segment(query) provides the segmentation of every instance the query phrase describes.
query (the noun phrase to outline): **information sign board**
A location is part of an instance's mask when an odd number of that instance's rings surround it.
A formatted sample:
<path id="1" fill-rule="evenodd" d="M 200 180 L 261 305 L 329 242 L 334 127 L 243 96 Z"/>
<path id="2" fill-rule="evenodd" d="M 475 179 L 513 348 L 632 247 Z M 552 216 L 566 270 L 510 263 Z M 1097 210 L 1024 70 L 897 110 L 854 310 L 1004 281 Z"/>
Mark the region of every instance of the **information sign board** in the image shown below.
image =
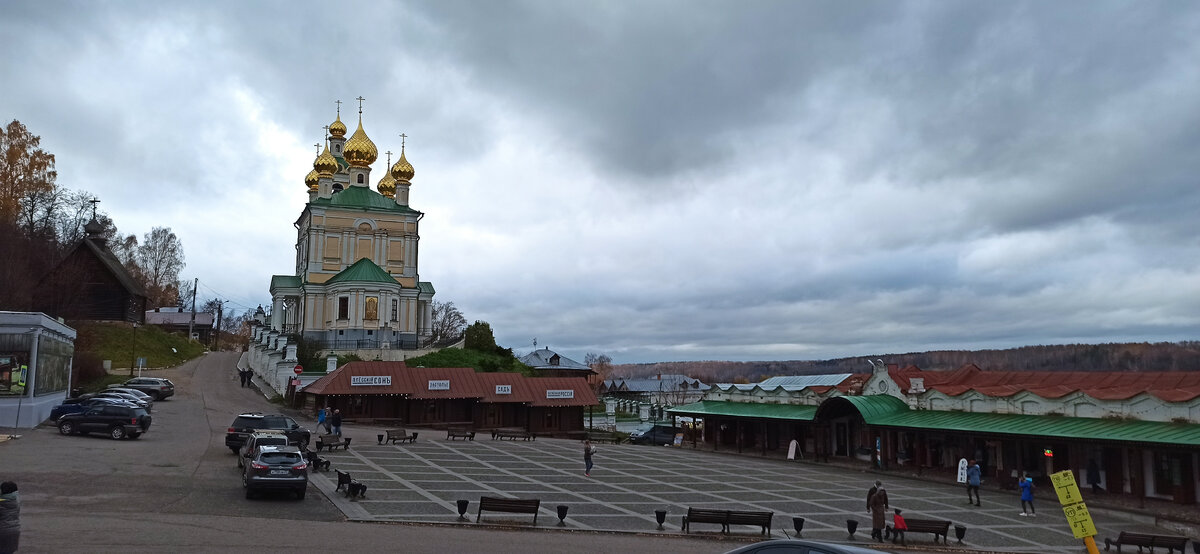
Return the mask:
<path id="1" fill-rule="evenodd" d="M 1085 504 L 1079 503 L 1063 507 L 1064 514 L 1070 526 L 1075 538 L 1080 539 L 1087 537 L 1095 536 L 1097 531 L 1092 518 Z"/>
<path id="2" fill-rule="evenodd" d="M 1065 506 L 1078 503 L 1083 501 L 1082 497 L 1073 474 L 1070 470 L 1058 472 L 1050 475 L 1053 486 L 1061 504 Z"/>

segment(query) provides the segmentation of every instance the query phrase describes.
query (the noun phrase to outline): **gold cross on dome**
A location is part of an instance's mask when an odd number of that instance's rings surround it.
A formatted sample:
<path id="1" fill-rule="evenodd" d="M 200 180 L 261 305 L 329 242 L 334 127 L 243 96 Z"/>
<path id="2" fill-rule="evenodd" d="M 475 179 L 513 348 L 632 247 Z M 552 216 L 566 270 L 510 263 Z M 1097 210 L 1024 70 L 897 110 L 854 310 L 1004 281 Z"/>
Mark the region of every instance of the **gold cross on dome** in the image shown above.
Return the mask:
<path id="1" fill-rule="evenodd" d="M 392 152 L 390 150 L 385 153 L 387 156 L 387 163 L 390 168 L 390 157 L 392 154 Z"/>
<path id="2" fill-rule="evenodd" d="M 399 135 L 402 139 L 402 149 L 404 148 L 405 144 L 405 140 L 407 136 L 406 134 L 402 133 Z"/>
<path id="3" fill-rule="evenodd" d="M 337 105 L 337 111 L 339 118 L 340 116 L 340 105 L 342 102 L 340 99 L 339 100 L 335 100 L 335 102 Z"/>
<path id="4" fill-rule="evenodd" d="M 319 157 L 321 145 L 320 143 L 315 143 L 314 146 L 316 150 L 316 153 Z"/>
<path id="5" fill-rule="evenodd" d="M 359 113 L 361 116 L 362 110 L 362 102 L 366 99 L 361 96 L 360 96 L 355 99 L 359 101 Z"/>
<path id="6" fill-rule="evenodd" d="M 329 130 L 330 126 L 329 125 L 325 125 L 321 128 L 325 130 L 325 139 L 328 140 L 329 136 Z"/>

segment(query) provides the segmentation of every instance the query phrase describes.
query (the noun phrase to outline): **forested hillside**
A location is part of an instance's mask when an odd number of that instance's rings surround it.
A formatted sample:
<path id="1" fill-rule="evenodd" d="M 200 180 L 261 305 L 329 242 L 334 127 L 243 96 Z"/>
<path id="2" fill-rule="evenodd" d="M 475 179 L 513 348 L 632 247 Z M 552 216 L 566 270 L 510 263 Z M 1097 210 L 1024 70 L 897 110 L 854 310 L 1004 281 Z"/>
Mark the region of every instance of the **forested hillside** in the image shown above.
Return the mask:
<path id="1" fill-rule="evenodd" d="M 870 360 L 878 359 L 903 366 L 911 364 L 926 370 L 951 370 L 971 362 L 985 370 L 1082 371 L 1200 371 L 1200 340 L 1177 343 L 1135 343 L 1088 345 L 1084 344 L 1033 346 L 1002 350 L 958 351 L 943 351 L 865 356 L 821 361 L 771 361 L 749 362 L 705 361 L 614 365 L 612 375 L 622 377 L 643 377 L 658 374 L 684 374 L 709 382 L 755 382 L 768 377 L 782 375 L 870 372 Z"/>

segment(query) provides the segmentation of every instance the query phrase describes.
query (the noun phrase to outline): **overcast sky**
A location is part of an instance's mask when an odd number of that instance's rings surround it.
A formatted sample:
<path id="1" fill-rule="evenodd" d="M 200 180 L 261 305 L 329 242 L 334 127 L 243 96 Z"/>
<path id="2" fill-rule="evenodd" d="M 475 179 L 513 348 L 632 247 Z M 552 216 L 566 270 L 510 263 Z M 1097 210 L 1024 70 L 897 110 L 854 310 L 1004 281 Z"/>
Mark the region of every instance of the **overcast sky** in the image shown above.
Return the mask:
<path id="1" fill-rule="evenodd" d="M 779 360 L 1081 342 L 1172 341 L 1200 339 L 1200 5 L 1193 2 L 519 2 L 6 2 L 0 9 L 0 119 L 20 119 L 55 156 L 61 186 L 93 193 L 121 231 L 141 236 L 156 226 L 171 226 L 186 249 L 185 279 L 200 278 L 200 296 L 227 298 L 235 310 L 269 303 L 269 276 L 294 272 L 295 221 L 308 199 L 303 179 L 339 98 L 352 131 L 361 94 L 364 128 L 381 151 L 400 151 L 399 132 L 408 134 L 407 157 L 416 170 L 409 204 L 422 212 L 419 274 L 472 320 L 488 320 L 502 345 L 526 352 L 534 340 L 578 361 L 588 352 L 606 353 L 619 363 L 679 360 Z M 372 182 L 387 168 L 381 153 Z"/>

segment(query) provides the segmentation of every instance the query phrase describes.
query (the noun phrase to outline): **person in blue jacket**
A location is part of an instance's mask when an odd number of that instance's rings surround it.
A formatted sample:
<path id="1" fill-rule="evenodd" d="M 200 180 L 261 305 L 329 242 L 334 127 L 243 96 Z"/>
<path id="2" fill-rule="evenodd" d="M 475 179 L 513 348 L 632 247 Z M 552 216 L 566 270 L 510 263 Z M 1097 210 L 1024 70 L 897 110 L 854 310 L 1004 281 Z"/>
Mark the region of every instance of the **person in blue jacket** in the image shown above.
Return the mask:
<path id="1" fill-rule="evenodd" d="M 1033 492 L 1032 479 L 1027 474 L 1023 474 L 1022 478 L 1018 484 L 1021 490 L 1021 497 L 1022 509 L 1021 516 L 1036 516 L 1033 501 Z"/>
<path id="2" fill-rule="evenodd" d="M 981 479 L 981 469 L 973 459 L 968 462 L 967 475 L 968 504 L 973 504 L 980 507 L 979 490 Z M 972 492 L 974 495 L 974 500 L 972 503 Z"/>

